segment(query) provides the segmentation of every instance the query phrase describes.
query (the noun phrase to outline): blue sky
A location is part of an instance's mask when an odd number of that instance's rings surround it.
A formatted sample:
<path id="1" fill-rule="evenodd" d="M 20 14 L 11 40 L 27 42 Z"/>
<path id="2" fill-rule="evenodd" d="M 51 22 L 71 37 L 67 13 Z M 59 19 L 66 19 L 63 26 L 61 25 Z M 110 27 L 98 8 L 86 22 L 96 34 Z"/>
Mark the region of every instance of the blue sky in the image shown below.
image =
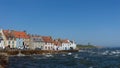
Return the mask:
<path id="1" fill-rule="evenodd" d="M 6 29 L 25 30 L 29 33 L 34 34 L 45 35 L 52 36 L 56 38 L 62 38 L 66 39 L 76 40 L 77 43 L 86 44 L 89 42 L 92 44 L 102 46 L 119 46 L 120 44 L 120 1 L 118 0 L 0 0 L 0 28 Z"/>

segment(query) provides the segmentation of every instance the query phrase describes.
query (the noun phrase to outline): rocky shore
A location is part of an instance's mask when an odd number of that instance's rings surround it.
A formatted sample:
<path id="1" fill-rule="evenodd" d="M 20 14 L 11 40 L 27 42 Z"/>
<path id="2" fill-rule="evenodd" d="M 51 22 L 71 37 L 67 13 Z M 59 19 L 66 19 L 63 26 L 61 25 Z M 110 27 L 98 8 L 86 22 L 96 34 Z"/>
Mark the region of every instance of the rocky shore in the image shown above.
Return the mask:
<path id="1" fill-rule="evenodd" d="M 7 68 L 8 62 L 8 55 L 5 53 L 0 53 L 0 68 Z"/>
<path id="2" fill-rule="evenodd" d="M 7 68 L 8 62 L 9 55 L 10 56 L 18 56 L 19 54 L 29 56 L 29 55 L 40 54 L 49 54 L 47 53 L 52 54 L 64 53 L 77 52 L 79 51 L 77 50 L 63 50 L 59 51 L 47 50 L 0 50 L 0 68 Z"/>
<path id="3" fill-rule="evenodd" d="M 0 51 L 0 53 L 6 53 L 8 56 L 22 54 L 26 55 L 39 54 L 45 54 L 49 53 L 53 54 L 62 53 L 74 52 L 78 52 L 78 50 L 62 50 L 58 51 L 48 50 L 7 50 L 3 51 Z"/>

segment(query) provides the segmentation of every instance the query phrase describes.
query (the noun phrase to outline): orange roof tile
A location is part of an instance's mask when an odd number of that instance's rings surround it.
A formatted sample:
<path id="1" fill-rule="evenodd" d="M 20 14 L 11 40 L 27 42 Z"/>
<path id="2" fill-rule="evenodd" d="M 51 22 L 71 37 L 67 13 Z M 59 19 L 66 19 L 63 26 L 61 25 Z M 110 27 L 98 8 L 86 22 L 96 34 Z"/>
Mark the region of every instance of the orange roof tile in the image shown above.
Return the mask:
<path id="1" fill-rule="evenodd" d="M 69 43 L 69 41 L 67 40 L 61 40 L 62 43 Z"/>
<path id="2" fill-rule="evenodd" d="M 49 36 L 42 36 L 43 41 L 47 43 L 52 43 L 53 41 L 51 37 Z"/>
<path id="3" fill-rule="evenodd" d="M 27 32 L 17 31 L 13 31 L 14 36 L 17 38 L 21 38 L 28 39 L 30 37 L 25 33 Z"/>
<path id="4" fill-rule="evenodd" d="M 11 36 L 15 38 L 22 38 L 26 39 L 30 38 L 28 34 L 27 36 L 27 33 L 23 31 L 19 31 L 9 30 L 3 30 L 3 32 L 7 38 Z"/>
<path id="5" fill-rule="evenodd" d="M 5 36 L 8 40 L 9 37 L 10 39 L 14 38 L 14 37 L 9 30 L 3 30 L 3 32 Z"/>
<path id="6" fill-rule="evenodd" d="M 55 44 L 53 45 L 60 46 L 63 44 L 59 41 L 54 41 L 53 43 Z"/>

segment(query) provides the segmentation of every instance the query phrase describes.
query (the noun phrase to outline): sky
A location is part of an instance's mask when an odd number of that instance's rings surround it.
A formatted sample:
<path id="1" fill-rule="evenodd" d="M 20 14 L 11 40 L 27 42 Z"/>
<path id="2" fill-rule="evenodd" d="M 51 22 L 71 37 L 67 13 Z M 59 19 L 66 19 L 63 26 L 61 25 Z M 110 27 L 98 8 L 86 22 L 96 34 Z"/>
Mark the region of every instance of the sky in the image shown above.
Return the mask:
<path id="1" fill-rule="evenodd" d="M 78 43 L 81 44 L 87 44 L 88 42 L 94 45 L 101 46 L 105 46 L 116 47 L 120 46 L 120 0 L 0 0 L 0 28 L 5 29 L 19 30 L 21 31 L 26 30 L 28 33 L 33 34 L 43 35 L 47 36 L 51 36 L 54 38 L 60 38 L 74 40 Z"/>

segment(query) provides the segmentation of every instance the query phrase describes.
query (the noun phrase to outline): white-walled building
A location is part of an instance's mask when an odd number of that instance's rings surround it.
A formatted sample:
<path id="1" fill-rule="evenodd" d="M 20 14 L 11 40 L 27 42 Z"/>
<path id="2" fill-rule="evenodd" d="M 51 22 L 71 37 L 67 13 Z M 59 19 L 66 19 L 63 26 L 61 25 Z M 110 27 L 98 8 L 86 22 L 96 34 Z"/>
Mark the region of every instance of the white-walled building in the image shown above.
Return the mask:
<path id="1" fill-rule="evenodd" d="M 4 47 L 15 48 L 16 48 L 27 45 L 26 42 L 27 39 L 28 41 L 29 37 L 26 32 L 22 31 L 8 30 L 2 30 L 1 28 L 0 32 L 1 36 L 3 39 L 4 43 Z"/>
<path id="2" fill-rule="evenodd" d="M 62 50 L 61 45 L 62 45 L 60 41 L 59 40 L 55 40 L 53 41 L 54 45 L 54 50 Z"/>
<path id="3" fill-rule="evenodd" d="M 5 48 L 4 43 L 4 41 L 0 33 L 0 48 L 4 49 Z"/>
<path id="4" fill-rule="evenodd" d="M 63 40 L 59 39 L 60 40 L 55 40 L 54 43 L 54 50 L 72 50 L 76 49 L 76 44 L 72 41 L 67 40 Z"/>
<path id="5" fill-rule="evenodd" d="M 76 49 L 76 45 L 77 46 L 75 42 L 74 41 L 70 41 L 70 49 Z"/>
<path id="6" fill-rule="evenodd" d="M 12 34 L 11 31 L 7 30 L 2 30 L 1 28 L 0 32 L 2 39 L 1 43 L 2 42 L 3 42 L 2 46 L 3 44 L 3 47 L 9 47 L 7 46 L 11 47 L 14 47 L 15 43 L 15 39 Z"/>
<path id="7" fill-rule="evenodd" d="M 42 36 L 42 38 L 45 44 L 42 49 L 43 50 L 54 50 L 54 46 L 52 37 L 48 36 Z"/>
<path id="8" fill-rule="evenodd" d="M 34 49 L 38 48 L 42 50 L 71 50 L 76 49 L 76 45 L 73 41 L 60 39 L 53 40 L 52 37 L 48 36 L 44 36 L 34 35 L 32 36 L 31 34 L 31 36 L 26 33 L 25 31 L 21 31 L 9 30 L 2 30 L 1 28 L 0 33 L 0 48 L 4 48 L 7 47 L 11 48 L 15 48 L 26 47 L 24 46 L 31 48 L 29 49 Z"/>

